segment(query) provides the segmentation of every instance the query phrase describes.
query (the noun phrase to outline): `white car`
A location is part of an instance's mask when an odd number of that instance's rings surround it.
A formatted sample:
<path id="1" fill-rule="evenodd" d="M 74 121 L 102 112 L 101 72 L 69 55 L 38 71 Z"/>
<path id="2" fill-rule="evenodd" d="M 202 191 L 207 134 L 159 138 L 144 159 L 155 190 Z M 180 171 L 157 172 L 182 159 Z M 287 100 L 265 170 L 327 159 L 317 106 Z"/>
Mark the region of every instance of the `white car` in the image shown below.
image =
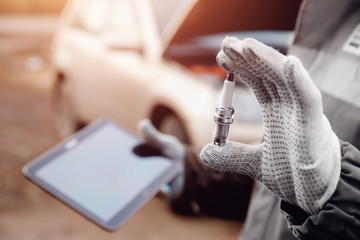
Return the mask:
<path id="1" fill-rule="evenodd" d="M 186 40 L 177 34 L 184 31 L 183 27 L 191 12 L 199 6 L 196 0 L 181 1 L 141 0 L 70 0 L 64 9 L 52 46 L 52 59 L 56 73 L 54 92 L 57 130 L 63 137 L 76 130 L 80 124 L 85 124 L 99 117 L 105 117 L 113 119 L 134 132 L 138 121 L 144 118 L 150 118 L 155 126 L 164 132 L 176 135 L 180 140 L 196 147 L 201 147 L 212 140 L 214 126 L 213 115 L 226 73 L 216 66 L 215 57 L 224 34 L 219 31 L 206 35 L 190 36 L 185 32 Z M 250 90 L 238 82 L 234 99 L 235 120 L 230 129 L 229 137 L 231 140 L 251 143 L 262 141 L 263 131 L 260 110 Z M 254 36 L 263 41 L 276 47 L 286 47 L 291 40 L 291 31 L 270 32 L 256 32 L 242 32 L 240 36 Z"/>

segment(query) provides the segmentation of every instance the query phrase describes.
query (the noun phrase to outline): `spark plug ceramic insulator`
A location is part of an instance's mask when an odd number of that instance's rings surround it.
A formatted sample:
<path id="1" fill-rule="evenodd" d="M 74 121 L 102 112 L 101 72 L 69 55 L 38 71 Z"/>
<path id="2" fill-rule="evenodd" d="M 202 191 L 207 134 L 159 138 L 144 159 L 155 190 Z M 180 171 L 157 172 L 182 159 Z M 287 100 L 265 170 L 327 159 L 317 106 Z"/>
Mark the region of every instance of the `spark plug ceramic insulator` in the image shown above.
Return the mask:
<path id="1" fill-rule="evenodd" d="M 234 73 L 229 73 L 224 83 L 222 91 L 220 97 L 219 105 L 216 107 L 214 117 L 215 124 L 214 135 L 214 144 L 220 146 L 225 144 L 228 137 L 229 127 L 233 123 L 234 113 L 234 109 L 232 106 L 233 95 L 235 84 L 234 77 Z"/>

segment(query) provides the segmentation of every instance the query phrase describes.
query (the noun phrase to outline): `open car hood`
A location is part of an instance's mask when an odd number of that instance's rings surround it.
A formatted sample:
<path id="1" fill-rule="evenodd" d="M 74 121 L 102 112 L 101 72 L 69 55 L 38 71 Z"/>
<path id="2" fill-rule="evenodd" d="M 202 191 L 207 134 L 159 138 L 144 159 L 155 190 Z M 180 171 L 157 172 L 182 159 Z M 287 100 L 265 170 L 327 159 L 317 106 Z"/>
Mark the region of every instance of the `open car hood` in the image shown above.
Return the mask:
<path id="1" fill-rule="evenodd" d="M 169 31 L 164 42 L 165 46 L 163 54 L 165 58 L 187 63 L 209 64 L 210 62 L 214 63 L 215 56 L 220 47 L 222 39 L 226 36 L 235 36 L 239 38 L 252 37 L 284 52 L 291 41 L 291 33 L 294 28 L 298 10 L 301 0 L 238 0 L 193 0 L 188 2 L 187 8 L 183 7 L 181 14 L 177 14 L 177 21 L 171 27 L 173 32 Z"/>

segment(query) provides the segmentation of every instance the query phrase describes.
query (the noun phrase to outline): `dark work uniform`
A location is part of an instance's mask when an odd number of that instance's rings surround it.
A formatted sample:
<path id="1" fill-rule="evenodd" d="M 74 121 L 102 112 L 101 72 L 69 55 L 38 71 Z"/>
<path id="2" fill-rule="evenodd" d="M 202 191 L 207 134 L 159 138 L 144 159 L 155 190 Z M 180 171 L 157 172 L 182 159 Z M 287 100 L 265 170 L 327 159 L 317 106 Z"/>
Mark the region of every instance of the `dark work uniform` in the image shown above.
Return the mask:
<path id="1" fill-rule="evenodd" d="M 299 57 L 322 93 L 324 112 L 331 124 L 334 131 L 341 140 L 342 159 L 340 180 L 333 195 L 316 216 L 310 216 L 300 208 L 279 199 L 262 184 L 256 181 L 241 238 L 242 239 L 305 239 L 360 239 L 360 151 L 360 86 L 360 0 L 310 0 L 304 2 L 299 15 L 294 43 L 288 54 Z M 250 178 L 236 174 L 218 172 L 208 168 L 199 163 L 198 152 L 189 150 L 187 155 L 185 189 L 183 195 L 171 203 L 176 212 L 193 212 L 194 209 L 217 216 L 244 219 L 246 213 L 253 182 Z"/>

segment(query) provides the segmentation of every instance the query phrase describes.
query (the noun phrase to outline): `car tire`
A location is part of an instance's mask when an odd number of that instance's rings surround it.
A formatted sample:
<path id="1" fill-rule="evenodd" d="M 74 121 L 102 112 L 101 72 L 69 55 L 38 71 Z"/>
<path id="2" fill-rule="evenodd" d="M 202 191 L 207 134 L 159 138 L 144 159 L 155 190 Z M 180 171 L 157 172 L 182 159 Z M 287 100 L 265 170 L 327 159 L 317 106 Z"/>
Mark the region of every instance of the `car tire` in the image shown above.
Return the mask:
<path id="1" fill-rule="evenodd" d="M 160 122 L 158 124 L 157 128 L 162 132 L 166 134 L 172 135 L 178 138 L 181 142 L 186 144 L 190 144 L 189 138 L 186 130 L 183 123 L 182 122 L 176 115 L 170 112 L 169 112 L 161 118 Z"/>
<path id="2" fill-rule="evenodd" d="M 67 81 L 65 79 L 64 75 L 58 73 L 56 79 L 54 86 L 52 94 L 52 102 L 54 113 L 54 124 L 56 133 L 59 138 L 63 139 L 67 137 L 73 133 L 81 128 L 80 122 L 76 116 L 71 99 L 71 97 L 67 89 L 68 87 Z"/>

